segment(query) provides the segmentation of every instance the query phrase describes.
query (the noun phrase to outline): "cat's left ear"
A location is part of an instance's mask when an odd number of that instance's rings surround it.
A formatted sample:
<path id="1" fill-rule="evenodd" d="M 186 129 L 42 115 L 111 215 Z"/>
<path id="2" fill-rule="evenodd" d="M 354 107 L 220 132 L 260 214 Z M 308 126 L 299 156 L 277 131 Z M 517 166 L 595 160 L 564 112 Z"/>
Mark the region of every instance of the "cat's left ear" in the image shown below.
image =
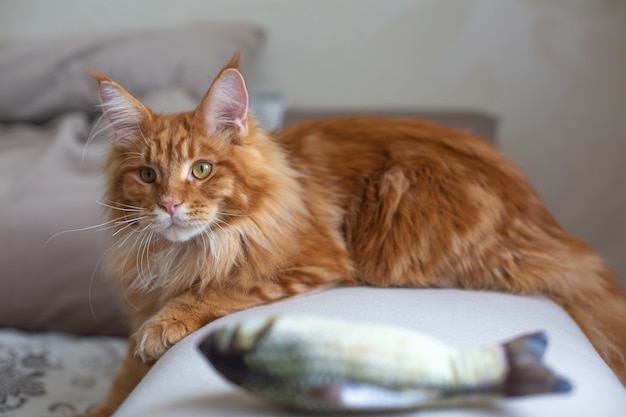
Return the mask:
<path id="1" fill-rule="evenodd" d="M 222 129 L 228 129 L 232 131 L 232 138 L 236 143 L 242 137 L 247 134 L 248 128 L 248 111 L 249 103 L 248 94 L 243 76 L 236 66 L 232 67 L 230 65 L 224 68 L 213 83 L 196 111 L 203 118 L 208 136 Z"/>

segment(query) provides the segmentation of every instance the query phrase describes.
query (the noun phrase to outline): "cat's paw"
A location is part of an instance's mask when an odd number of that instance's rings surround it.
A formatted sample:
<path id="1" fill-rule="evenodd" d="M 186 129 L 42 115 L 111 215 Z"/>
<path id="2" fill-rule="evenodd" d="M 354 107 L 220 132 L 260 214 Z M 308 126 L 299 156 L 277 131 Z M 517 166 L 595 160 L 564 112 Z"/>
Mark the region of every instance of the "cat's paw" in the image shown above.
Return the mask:
<path id="1" fill-rule="evenodd" d="M 193 331 L 181 321 L 173 317 L 161 318 L 158 315 L 146 321 L 140 328 L 135 335 L 136 344 L 135 355 L 141 358 L 144 362 L 158 359 L 172 346 Z"/>

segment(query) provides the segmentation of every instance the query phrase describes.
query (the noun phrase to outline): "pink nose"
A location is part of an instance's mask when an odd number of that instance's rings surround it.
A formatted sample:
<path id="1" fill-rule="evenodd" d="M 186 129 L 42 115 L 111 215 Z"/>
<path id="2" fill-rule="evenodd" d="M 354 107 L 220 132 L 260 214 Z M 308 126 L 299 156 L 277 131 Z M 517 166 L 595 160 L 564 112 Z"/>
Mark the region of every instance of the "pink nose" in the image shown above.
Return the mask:
<path id="1" fill-rule="evenodd" d="M 173 216 L 176 210 L 182 203 L 182 202 L 174 200 L 166 200 L 168 201 L 163 201 L 159 203 L 159 207 L 160 206 L 171 216 Z"/>

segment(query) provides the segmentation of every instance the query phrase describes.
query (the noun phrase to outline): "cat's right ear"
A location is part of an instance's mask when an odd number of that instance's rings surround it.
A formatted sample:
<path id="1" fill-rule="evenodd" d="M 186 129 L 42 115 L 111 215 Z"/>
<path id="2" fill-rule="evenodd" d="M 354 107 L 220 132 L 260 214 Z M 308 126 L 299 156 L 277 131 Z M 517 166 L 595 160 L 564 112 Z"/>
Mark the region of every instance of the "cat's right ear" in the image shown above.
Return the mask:
<path id="1" fill-rule="evenodd" d="M 143 121 L 150 117 L 150 110 L 118 84 L 114 81 L 102 74 L 88 70 L 86 70 L 88 74 L 98 81 L 99 85 L 98 90 L 103 112 L 116 136 L 116 139 L 122 139 L 131 135 L 135 135 L 140 133 L 139 129 Z"/>

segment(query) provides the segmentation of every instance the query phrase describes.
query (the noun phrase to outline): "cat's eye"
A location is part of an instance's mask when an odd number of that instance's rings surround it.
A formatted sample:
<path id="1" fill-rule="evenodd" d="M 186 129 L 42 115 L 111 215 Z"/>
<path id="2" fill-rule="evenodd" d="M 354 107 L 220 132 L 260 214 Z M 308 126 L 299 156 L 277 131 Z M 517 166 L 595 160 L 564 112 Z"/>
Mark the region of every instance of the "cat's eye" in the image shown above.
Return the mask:
<path id="1" fill-rule="evenodd" d="M 192 173 L 193 177 L 200 180 L 208 178 L 211 173 L 213 169 L 213 165 L 209 162 L 205 161 L 199 161 L 194 164 L 192 168 Z"/>
<path id="2" fill-rule="evenodd" d="M 156 172 L 153 168 L 147 167 L 143 167 L 139 169 L 139 175 L 142 181 L 146 183 L 151 183 L 155 182 L 157 177 Z"/>

